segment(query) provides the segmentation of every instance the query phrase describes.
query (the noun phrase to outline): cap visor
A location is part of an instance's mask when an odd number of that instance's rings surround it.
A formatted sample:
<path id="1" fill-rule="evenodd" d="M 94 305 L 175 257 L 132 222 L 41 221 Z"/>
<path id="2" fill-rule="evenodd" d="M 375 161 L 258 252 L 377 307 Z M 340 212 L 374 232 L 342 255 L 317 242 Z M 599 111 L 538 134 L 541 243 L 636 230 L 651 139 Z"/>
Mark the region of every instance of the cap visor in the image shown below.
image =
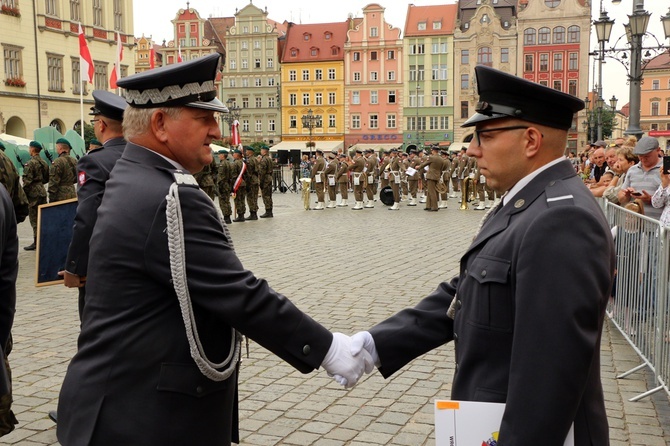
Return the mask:
<path id="1" fill-rule="evenodd" d="M 475 125 L 478 123 L 491 120 L 505 118 L 509 118 L 508 115 L 494 113 L 490 115 L 485 115 L 480 113 L 476 113 L 476 114 L 470 117 L 465 123 L 460 126 L 463 127 L 470 127 Z"/>
<path id="2" fill-rule="evenodd" d="M 223 104 L 219 99 L 215 98 L 210 101 L 205 102 L 201 101 L 197 101 L 185 104 L 186 107 L 197 108 L 225 113 L 228 113 L 229 111 L 225 104 Z"/>

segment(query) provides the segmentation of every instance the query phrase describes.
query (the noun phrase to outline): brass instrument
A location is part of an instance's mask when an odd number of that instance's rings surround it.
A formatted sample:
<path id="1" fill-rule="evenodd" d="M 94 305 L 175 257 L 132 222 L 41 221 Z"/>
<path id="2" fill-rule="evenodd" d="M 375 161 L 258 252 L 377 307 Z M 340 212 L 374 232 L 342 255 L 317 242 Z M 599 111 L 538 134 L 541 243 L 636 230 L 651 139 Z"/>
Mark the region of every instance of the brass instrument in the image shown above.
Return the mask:
<path id="1" fill-rule="evenodd" d="M 462 195 L 461 199 L 460 210 L 468 210 L 468 201 L 474 200 L 475 188 L 474 178 L 467 177 L 462 180 L 463 181 L 462 188 Z"/>
<path id="2" fill-rule="evenodd" d="M 437 193 L 442 194 L 446 194 L 448 191 L 448 186 L 444 180 L 442 177 L 438 182 L 436 188 Z"/>
<path id="3" fill-rule="evenodd" d="M 301 178 L 300 181 L 302 185 L 302 193 L 304 204 L 305 211 L 306 210 L 310 210 L 310 187 L 311 179 L 309 178 Z"/>

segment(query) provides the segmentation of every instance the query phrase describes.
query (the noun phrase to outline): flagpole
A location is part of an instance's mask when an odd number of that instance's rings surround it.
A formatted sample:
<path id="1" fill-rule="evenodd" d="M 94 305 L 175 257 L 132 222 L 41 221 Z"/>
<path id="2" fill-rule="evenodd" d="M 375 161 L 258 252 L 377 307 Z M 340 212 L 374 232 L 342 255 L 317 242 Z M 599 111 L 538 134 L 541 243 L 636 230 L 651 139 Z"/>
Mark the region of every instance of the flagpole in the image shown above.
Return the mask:
<path id="1" fill-rule="evenodd" d="M 80 81 L 80 95 L 79 93 L 80 99 L 80 124 L 81 122 L 80 129 L 81 137 L 84 142 L 84 151 L 86 148 L 85 144 L 84 131 L 84 118 L 83 97 L 83 81 L 80 75 L 79 83 Z"/>

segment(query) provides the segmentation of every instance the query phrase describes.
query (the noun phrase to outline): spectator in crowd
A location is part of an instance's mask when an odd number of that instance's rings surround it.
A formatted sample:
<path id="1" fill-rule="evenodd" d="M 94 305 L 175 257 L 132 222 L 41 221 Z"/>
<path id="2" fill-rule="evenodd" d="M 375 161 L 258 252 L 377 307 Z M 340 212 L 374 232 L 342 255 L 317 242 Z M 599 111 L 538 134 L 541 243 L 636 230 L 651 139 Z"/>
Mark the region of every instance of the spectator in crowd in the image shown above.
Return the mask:
<path id="1" fill-rule="evenodd" d="M 605 161 L 605 150 L 599 147 L 594 151 L 592 159 L 593 159 L 593 163 L 589 180 L 590 183 L 598 183 L 602 175 L 606 170 L 608 166 Z"/>
<path id="2" fill-rule="evenodd" d="M 640 198 L 645 207 L 644 211 L 646 216 L 657 219 L 661 216 L 662 210 L 655 208 L 651 205 L 651 199 L 652 195 L 658 188 L 661 183 L 659 171 L 662 164 L 662 153 L 657 138 L 646 136 L 640 139 L 635 146 L 633 153 L 639 157 L 639 162 L 629 169 L 621 189 L 618 194 L 618 198 L 621 205 L 626 205 L 632 198 Z"/>
<path id="3" fill-rule="evenodd" d="M 662 225 L 666 227 L 670 227 L 670 172 L 667 172 L 662 169 L 659 169 L 660 180 L 660 184 L 654 193 L 651 199 L 651 203 L 654 208 L 662 209 L 662 213 L 659 220 Z"/>
<path id="4" fill-rule="evenodd" d="M 609 185 L 601 195 L 614 204 L 619 204 L 618 194 L 622 187 L 627 173 L 630 168 L 639 162 L 638 156 L 633 153 L 633 147 L 625 146 L 625 145 L 616 150 L 617 156 L 617 160 L 614 165 L 614 176 Z"/>

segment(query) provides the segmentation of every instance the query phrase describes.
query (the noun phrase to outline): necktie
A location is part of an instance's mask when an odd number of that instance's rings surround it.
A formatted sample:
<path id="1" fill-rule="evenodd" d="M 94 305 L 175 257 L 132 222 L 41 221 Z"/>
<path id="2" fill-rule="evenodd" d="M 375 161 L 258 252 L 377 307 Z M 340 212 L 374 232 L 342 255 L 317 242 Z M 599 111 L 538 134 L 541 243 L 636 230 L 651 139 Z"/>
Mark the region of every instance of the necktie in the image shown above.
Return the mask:
<path id="1" fill-rule="evenodd" d="M 492 207 L 486 212 L 481 221 L 474 235 L 473 240 L 474 240 L 488 220 L 503 207 L 504 199 L 508 192 L 505 192 L 500 198 L 500 200 L 497 205 Z"/>

